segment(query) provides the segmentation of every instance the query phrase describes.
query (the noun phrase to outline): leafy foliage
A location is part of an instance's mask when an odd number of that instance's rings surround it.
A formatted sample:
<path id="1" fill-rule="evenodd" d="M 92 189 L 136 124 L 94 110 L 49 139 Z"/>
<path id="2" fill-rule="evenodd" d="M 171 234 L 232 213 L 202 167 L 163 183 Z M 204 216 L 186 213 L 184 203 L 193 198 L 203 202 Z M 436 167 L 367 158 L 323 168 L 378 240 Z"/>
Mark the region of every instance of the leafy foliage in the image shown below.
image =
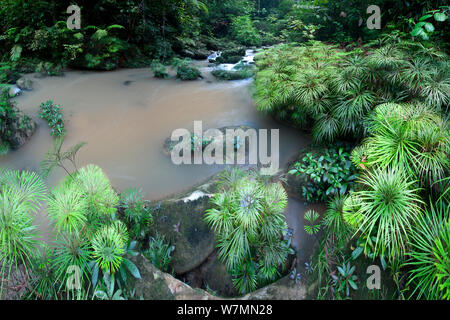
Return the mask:
<path id="1" fill-rule="evenodd" d="M 21 135 L 25 135 L 29 133 L 33 127 L 33 124 L 31 118 L 21 113 L 16 107 L 14 103 L 10 101 L 9 87 L 0 87 L 0 154 L 6 154 L 11 149 L 16 149 L 19 145 L 17 137 Z"/>
<path id="2" fill-rule="evenodd" d="M 144 196 L 142 189 L 136 189 L 130 188 L 121 194 L 120 199 L 120 206 L 124 212 L 124 219 L 128 225 L 132 239 L 143 239 L 149 226 L 151 226 L 153 222 L 153 218 L 152 213 L 150 208 L 145 205 Z"/>
<path id="3" fill-rule="evenodd" d="M 362 190 L 353 192 L 350 196 L 352 200 L 344 202 L 344 211 L 347 211 L 344 217 L 348 223 L 369 237 L 373 235 L 376 237 L 375 246 L 375 250 L 378 255 L 385 256 L 390 260 L 402 258 L 406 252 L 408 242 L 410 235 L 410 231 L 415 221 L 421 214 L 421 210 L 420 205 L 422 201 L 418 195 L 418 190 L 415 186 L 415 181 L 409 180 L 405 172 L 398 168 L 389 168 L 385 169 L 378 169 L 363 176 L 359 180 Z M 367 239 L 366 246 L 369 245 Z"/>
<path id="4" fill-rule="evenodd" d="M 161 270 L 165 272 L 169 272 L 169 265 L 172 259 L 171 254 L 175 249 L 175 246 L 170 245 L 170 244 L 165 242 L 164 236 L 157 235 L 156 237 L 152 237 L 149 242 L 149 248 L 143 253 L 146 258 L 156 267 Z"/>
<path id="5" fill-rule="evenodd" d="M 309 129 L 312 122 L 311 130 L 315 141 L 321 143 L 332 142 L 339 138 L 361 139 L 367 135 L 369 129 L 366 120 L 376 105 L 394 101 L 400 102 L 419 101 L 432 109 L 447 110 L 449 100 L 449 77 L 447 72 L 441 67 L 448 59 L 444 52 L 432 57 L 428 56 L 428 50 L 419 44 L 406 42 L 392 43 L 371 51 L 362 57 L 361 51 L 344 52 L 332 46 L 316 42 L 303 46 L 281 45 L 269 50 L 256 61 L 259 70 L 256 76 L 255 100 L 259 109 L 273 114 L 278 118 L 302 128 Z"/>
<path id="6" fill-rule="evenodd" d="M 302 158 L 302 162 L 298 162 L 294 164 L 294 168 L 288 172 L 301 177 L 303 182 L 302 190 L 302 194 L 309 202 L 324 201 L 336 195 L 343 195 L 348 192 L 353 190 L 354 182 L 358 176 L 355 166 L 351 163 L 350 158 L 349 147 L 337 145 L 333 145 L 316 153 L 309 152 Z"/>
<path id="7" fill-rule="evenodd" d="M 29 267 L 37 256 L 37 250 L 39 246 L 36 227 L 33 222 L 33 218 L 46 198 L 46 188 L 44 183 L 40 177 L 34 173 L 6 170 L 0 170 L 0 259 L 1 263 L 0 268 L 1 273 L 6 276 L 6 280 L 8 280 L 13 267 L 17 268 L 19 265 L 24 264 L 25 268 Z M 3 290 L 4 282 L 0 286 L 0 291 Z"/>
<path id="8" fill-rule="evenodd" d="M 287 204 L 287 195 L 280 183 L 265 183 L 255 176 L 235 168 L 230 172 L 223 173 L 222 181 L 223 191 L 215 195 L 211 200 L 215 207 L 207 211 L 205 220 L 215 231 L 217 238 L 217 245 L 219 252 L 219 259 L 225 262 L 227 268 L 233 276 L 235 286 L 242 294 L 255 289 L 261 284 L 274 279 L 278 273 L 278 269 L 285 261 L 290 251 L 288 242 L 283 240 L 283 232 L 286 228 L 283 212 Z"/>
<path id="9" fill-rule="evenodd" d="M 65 127 L 63 117 L 61 110 L 62 109 L 60 105 L 56 105 L 50 100 L 41 104 L 40 107 L 41 110 L 38 117 L 47 121 L 51 129 L 51 136 L 60 136 L 65 134 Z"/>
<path id="10" fill-rule="evenodd" d="M 450 266 L 449 262 L 450 232 L 450 210 L 448 204 L 439 201 L 435 206 L 431 206 L 429 211 L 418 221 L 414 229 L 410 242 L 410 250 L 409 254 L 410 258 L 405 265 L 411 267 L 410 273 L 409 282 L 415 284 L 413 294 L 417 293 L 417 298 L 425 297 L 424 298 L 433 300 L 450 299 Z"/>

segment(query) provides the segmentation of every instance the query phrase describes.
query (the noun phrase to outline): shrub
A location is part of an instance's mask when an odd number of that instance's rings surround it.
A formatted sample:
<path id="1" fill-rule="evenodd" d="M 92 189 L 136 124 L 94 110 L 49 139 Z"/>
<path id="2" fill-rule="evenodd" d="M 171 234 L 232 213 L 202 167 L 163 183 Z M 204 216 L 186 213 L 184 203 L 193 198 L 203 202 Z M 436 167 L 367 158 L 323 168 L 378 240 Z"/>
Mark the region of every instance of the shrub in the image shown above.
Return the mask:
<path id="1" fill-rule="evenodd" d="M 216 234 L 219 259 L 224 262 L 228 270 L 233 277 L 233 282 L 240 293 L 245 293 L 255 289 L 260 285 L 274 280 L 279 273 L 278 268 L 285 262 L 290 251 L 289 242 L 283 239 L 283 231 L 287 227 L 283 213 L 287 203 L 287 194 L 280 183 L 266 183 L 251 174 L 235 168 L 230 172 L 226 171 L 221 177 L 221 184 L 223 191 L 215 195 L 211 200 L 215 207 L 207 211 L 205 220 L 214 230 Z"/>
<path id="2" fill-rule="evenodd" d="M 193 66 L 186 65 L 182 65 L 177 68 L 177 78 L 178 78 L 182 80 L 196 80 L 201 77 L 202 77 L 201 73 L 199 69 Z"/>
<path id="3" fill-rule="evenodd" d="M 354 189 L 355 181 L 358 176 L 356 168 L 352 163 L 350 159 L 350 146 L 335 145 L 328 148 L 325 148 L 316 153 L 309 152 L 305 154 L 301 162 L 296 162 L 293 169 L 289 171 L 289 174 L 294 174 L 301 177 L 303 183 L 302 190 L 302 194 L 309 202 L 326 201 L 335 196 L 342 195 Z"/>
<path id="4" fill-rule="evenodd" d="M 253 26 L 253 22 L 249 16 L 241 16 L 237 17 L 233 20 L 232 27 L 232 32 L 234 37 L 239 43 L 250 46 L 261 46 L 261 37 L 257 29 Z"/>
<path id="5" fill-rule="evenodd" d="M 421 211 L 420 205 L 422 201 L 419 196 L 416 186 L 416 181 L 411 181 L 403 169 L 395 168 L 376 169 L 363 175 L 358 181 L 362 189 L 351 193 L 349 200 L 344 202 L 345 220 L 356 229 L 366 235 L 366 241 L 365 246 L 369 246 L 369 241 L 372 241 L 371 236 L 375 236 L 375 242 L 374 246 L 375 256 L 387 257 L 391 262 L 396 259 L 400 259 L 404 257 L 410 237 L 410 233 L 415 220 L 421 215 Z"/>
<path id="6" fill-rule="evenodd" d="M 1 169 L 0 174 L 0 273 L 6 276 L 6 281 L 10 280 L 9 279 L 12 268 L 24 264 L 26 273 L 33 261 L 37 256 L 39 244 L 37 237 L 37 231 L 33 221 L 34 216 L 42 203 L 46 198 L 46 188 L 44 183 L 40 177 L 34 173 L 6 170 Z M 4 281 L 0 285 L 0 294 L 4 287 Z"/>
<path id="7" fill-rule="evenodd" d="M 65 134 L 65 126 L 63 118 L 62 109 L 60 105 L 56 105 L 50 100 L 41 104 L 40 107 L 41 110 L 39 114 L 40 118 L 46 120 L 49 125 L 51 129 L 51 135 L 57 137 L 61 136 Z"/>
<path id="8" fill-rule="evenodd" d="M 167 72 L 167 67 L 161 63 L 157 61 L 153 61 L 151 65 L 151 68 L 154 74 L 154 77 L 158 78 L 162 78 L 165 79 L 169 77 L 169 75 Z"/>
<path id="9" fill-rule="evenodd" d="M 450 208 L 447 203 L 441 202 L 431 206 L 424 216 L 420 218 L 414 228 L 409 244 L 411 249 L 408 254 L 410 258 L 404 265 L 410 268 L 408 284 L 415 284 L 412 294 L 417 294 L 417 299 L 424 298 L 434 300 L 450 299 L 450 256 L 449 252 L 450 244 Z"/>
<path id="10" fill-rule="evenodd" d="M 237 67 L 237 66 L 232 70 L 231 71 L 225 70 L 213 70 L 212 75 L 219 79 L 224 80 L 240 80 L 250 78 L 255 74 L 255 70 L 254 66 L 250 65 L 244 65 L 246 66 L 241 66 Z"/>

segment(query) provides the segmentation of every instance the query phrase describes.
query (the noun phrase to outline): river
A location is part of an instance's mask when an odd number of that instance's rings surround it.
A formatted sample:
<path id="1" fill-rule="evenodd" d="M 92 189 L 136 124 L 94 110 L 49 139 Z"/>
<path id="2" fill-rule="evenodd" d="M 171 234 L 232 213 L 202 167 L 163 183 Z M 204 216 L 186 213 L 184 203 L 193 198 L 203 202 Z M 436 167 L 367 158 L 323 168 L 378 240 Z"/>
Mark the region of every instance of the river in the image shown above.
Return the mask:
<path id="1" fill-rule="evenodd" d="M 280 130 L 280 166 L 284 165 L 294 154 L 309 143 L 310 138 L 297 130 L 280 125 L 269 116 L 258 112 L 249 92 L 252 85 L 252 80 L 221 82 L 215 80 L 210 74 L 211 69 L 202 63 L 205 79 L 194 81 L 180 81 L 173 78 L 164 80 L 154 78 L 149 69 L 125 69 L 109 72 L 67 71 L 63 77 L 51 77 L 36 79 L 31 75 L 26 75 L 33 80 L 33 89 L 13 99 L 19 108 L 33 118 L 38 125 L 36 133 L 23 147 L 1 158 L 0 165 L 5 168 L 37 170 L 46 153 L 53 146 L 47 123 L 38 117 L 40 103 L 51 100 L 62 106 L 67 132 L 64 149 L 82 141 L 87 143 L 80 151 L 77 158 L 79 167 L 94 163 L 101 167 L 109 177 L 113 186 L 119 191 L 132 187 L 141 187 L 149 200 L 155 200 L 187 189 L 224 168 L 218 165 L 175 165 L 162 152 L 164 141 L 177 128 L 193 129 L 193 121 L 202 120 L 204 129 L 236 125 L 246 125 L 258 128 Z M 49 186 L 55 185 L 64 175 L 64 171 L 58 168 L 46 179 Z M 48 239 L 48 220 L 42 212 L 36 220 L 44 234 L 44 239 Z M 290 202 L 290 206 L 297 211 L 302 204 Z"/>

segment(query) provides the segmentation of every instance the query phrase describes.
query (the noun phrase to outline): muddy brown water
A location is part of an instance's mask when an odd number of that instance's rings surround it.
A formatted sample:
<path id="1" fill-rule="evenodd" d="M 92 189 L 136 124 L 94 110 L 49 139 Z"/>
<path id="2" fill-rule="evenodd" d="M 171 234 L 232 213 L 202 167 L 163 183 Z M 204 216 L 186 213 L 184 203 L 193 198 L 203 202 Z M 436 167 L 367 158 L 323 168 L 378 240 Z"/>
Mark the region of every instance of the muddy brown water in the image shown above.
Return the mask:
<path id="1" fill-rule="evenodd" d="M 296 152 L 307 145 L 310 140 L 308 136 L 294 129 L 282 126 L 268 116 L 257 111 L 249 91 L 253 80 L 218 82 L 209 74 L 210 68 L 203 68 L 204 80 L 185 82 L 173 79 L 163 80 L 153 78 L 148 69 L 126 69 L 108 72 L 67 71 L 64 76 L 36 79 L 28 75 L 34 81 L 34 89 L 14 99 L 20 109 L 32 117 L 38 125 L 37 131 L 28 143 L 18 150 L 11 152 L 0 159 L 0 166 L 14 169 L 37 170 L 46 153 L 53 146 L 47 123 L 38 118 L 39 104 L 50 99 L 62 106 L 67 132 L 64 149 L 82 141 L 87 143 L 78 154 L 78 165 L 96 164 L 104 170 L 117 190 L 122 191 L 130 187 L 141 187 L 149 200 L 155 200 L 187 189 L 224 168 L 218 165 L 188 165 L 176 166 L 162 152 L 164 141 L 177 128 L 192 129 L 194 120 L 202 120 L 204 129 L 238 125 L 245 125 L 266 129 L 280 129 L 280 166 L 284 165 Z M 37 217 L 36 222 L 43 234 L 44 240 L 48 240 L 50 228 L 44 210 Z M 46 179 L 49 186 L 55 185 L 64 175 L 63 169 L 57 169 Z M 291 211 L 304 210 L 297 204 Z"/>

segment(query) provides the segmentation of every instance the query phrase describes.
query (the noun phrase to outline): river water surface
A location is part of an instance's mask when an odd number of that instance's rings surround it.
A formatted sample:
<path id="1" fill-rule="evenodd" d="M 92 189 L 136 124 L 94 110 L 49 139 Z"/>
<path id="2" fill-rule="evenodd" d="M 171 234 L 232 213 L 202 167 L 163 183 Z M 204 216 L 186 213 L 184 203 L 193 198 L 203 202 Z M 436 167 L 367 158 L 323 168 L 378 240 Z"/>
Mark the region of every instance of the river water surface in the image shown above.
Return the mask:
<path id="1" fill-rule="evenodd" d="M 280 129 L 280 165 L 282 166 L 298 151 L 309 143 L 309 137 L 294 129 L 282 126 L 268 116 L 257 111 L 249 92 L 252 85 L 252 80 L 219 82 L 211 77 L 209 68 L 202 68 L 206 79 L 195 81 L 185 82 L 172 79 L 165 80 L 155 79 L 148 69 L 125 69 L 109 72 L 67 71 L 63 77 L 52 77 L 36 79 L 28 75 L 35 83 L 32 91 L 26 92 L 14 99 L 20 109 L 31 116 L 38 125 L 37 131 L 25 146 L 1 158 L 0 165 L 7 168 L 37 170 L 46 153 L 52 146 L 53 139 L 50 135 L 47 123 L 38 118 L 40 103 L 51 100 L 62 106 L 66 123 L 67 135 L 63 149 L 83 141 L 87 143 L 80 151 L 77 158 L 79 168 L 88 164 L 95 164 L 101 167 L 109 177 L 113 186 L 119 191 L 132 187 L 141 187 L 149 200 L 155 200 L 185 190 L 222 169 L 224 166 L 190 165 L 175 166 L 162 151 L 165 139 L 170 136 L 174 129 L 183 128 L 192 129 L 194 120 L 203 120 L 203 129 L 242 125 L 266 129 Z M 55 185 L 64 175 L 64 170 L 57 168 L 47 180 L 49 186 Z M 48 222 L 44 213 L 36 220 L 47 239 L 48 233 Z M 290 204 L 297 210 L 299 205 Z"/>

